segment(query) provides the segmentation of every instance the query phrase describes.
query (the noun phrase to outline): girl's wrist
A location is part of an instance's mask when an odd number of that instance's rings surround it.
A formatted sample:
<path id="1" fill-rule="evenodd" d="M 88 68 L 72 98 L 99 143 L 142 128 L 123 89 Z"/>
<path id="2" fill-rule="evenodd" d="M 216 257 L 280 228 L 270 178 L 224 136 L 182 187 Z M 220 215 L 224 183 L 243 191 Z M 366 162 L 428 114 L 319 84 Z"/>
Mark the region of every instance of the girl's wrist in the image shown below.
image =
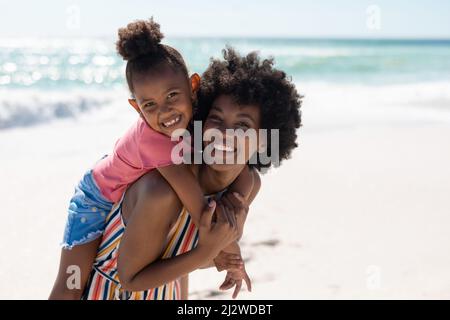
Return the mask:
<path id="1" fill-rule="evenodd" d="M 193 249 L 198 257 L 202 262 L 202 264 L 208 263 L 217 256 L 218 252 L 216 253 L 214 249 L 208 246 L 204 246 L 200 244 L 198 244 L 195 249 Z"/>

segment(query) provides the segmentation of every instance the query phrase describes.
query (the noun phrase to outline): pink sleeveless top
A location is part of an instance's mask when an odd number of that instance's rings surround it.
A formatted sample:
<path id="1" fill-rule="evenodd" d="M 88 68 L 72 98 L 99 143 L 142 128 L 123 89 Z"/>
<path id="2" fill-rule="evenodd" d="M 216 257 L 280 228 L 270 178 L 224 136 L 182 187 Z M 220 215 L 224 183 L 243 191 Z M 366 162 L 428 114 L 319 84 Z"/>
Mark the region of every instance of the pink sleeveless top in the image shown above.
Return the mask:
<path id="1" fill-rule="evenodd" d="M 150 170 L 172 164 L 171 157 L 172 148 L 178 143 L 170 140 L 170 137 L 164 135 L 150 128 L 142 118 L 138 118 L 140 119 L 116 142 L 113 153 L 100 160 L 94 167 L 92 171 L 94 179 L 98 186 L 102 195 L 108 200 L 112 202 L 116 202 L 120 200 L 123 193 L 129 184 L 133 182 Z"/>

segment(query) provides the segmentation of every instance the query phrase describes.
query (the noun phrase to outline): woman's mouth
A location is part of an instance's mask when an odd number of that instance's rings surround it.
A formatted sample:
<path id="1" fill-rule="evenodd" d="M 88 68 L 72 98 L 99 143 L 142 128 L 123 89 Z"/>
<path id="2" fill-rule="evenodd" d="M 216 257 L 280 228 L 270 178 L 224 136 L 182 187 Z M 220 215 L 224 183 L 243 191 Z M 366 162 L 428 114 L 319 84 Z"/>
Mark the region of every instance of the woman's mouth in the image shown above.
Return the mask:
<path id="1" fill-rule="evenodd" d="M 223 144 L 214 144 L 213 147 L 215 150 L 223 152 L 234 152 L 235 150 L 234 148 Z"/>
<path id="2" fill-rule="evenodd" d="M 162 126 L 166 128 L 169 128 L 174 126 L 180 122 L 181 120 L 181 115 L 176 115 L 178 116 L 172 117 L 167 120 L 162 122 Z"/>

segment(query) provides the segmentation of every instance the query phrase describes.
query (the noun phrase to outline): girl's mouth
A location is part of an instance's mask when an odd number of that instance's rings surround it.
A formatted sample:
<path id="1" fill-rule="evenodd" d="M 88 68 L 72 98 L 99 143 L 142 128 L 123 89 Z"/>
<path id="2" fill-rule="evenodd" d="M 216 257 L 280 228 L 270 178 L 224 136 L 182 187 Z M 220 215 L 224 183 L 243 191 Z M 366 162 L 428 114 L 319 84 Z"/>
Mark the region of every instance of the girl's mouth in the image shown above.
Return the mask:
<path id="1" fill-rule="evenodd" d="M 181 115 L 176 115 L 178 116 L 172 117 L 167 120 L 162 122 L 162 126 L 166 128 L 169 128 L 174 126 L 180 122 L 181 120 Z"/>

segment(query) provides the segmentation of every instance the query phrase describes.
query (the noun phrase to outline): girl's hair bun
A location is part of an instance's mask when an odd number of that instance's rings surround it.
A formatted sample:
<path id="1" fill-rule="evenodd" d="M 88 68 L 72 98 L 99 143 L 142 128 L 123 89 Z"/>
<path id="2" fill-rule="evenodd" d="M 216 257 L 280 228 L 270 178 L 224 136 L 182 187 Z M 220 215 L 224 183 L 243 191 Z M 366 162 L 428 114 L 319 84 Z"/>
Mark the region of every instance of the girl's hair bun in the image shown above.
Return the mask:
<path id="1" fill-rule="evenodd" d="M 128 24 L 126 27 L 118 29 L 118 38 L 116 45 L 117 52 L 122 56 L 124 60 L 131 60 L 143 55 L 155 54 L 160 48 L 161 39 L 165 36 L 160 32 L 160 25 L 154 21 L 153 17 L 148 20 L 138 20 Z"/>

